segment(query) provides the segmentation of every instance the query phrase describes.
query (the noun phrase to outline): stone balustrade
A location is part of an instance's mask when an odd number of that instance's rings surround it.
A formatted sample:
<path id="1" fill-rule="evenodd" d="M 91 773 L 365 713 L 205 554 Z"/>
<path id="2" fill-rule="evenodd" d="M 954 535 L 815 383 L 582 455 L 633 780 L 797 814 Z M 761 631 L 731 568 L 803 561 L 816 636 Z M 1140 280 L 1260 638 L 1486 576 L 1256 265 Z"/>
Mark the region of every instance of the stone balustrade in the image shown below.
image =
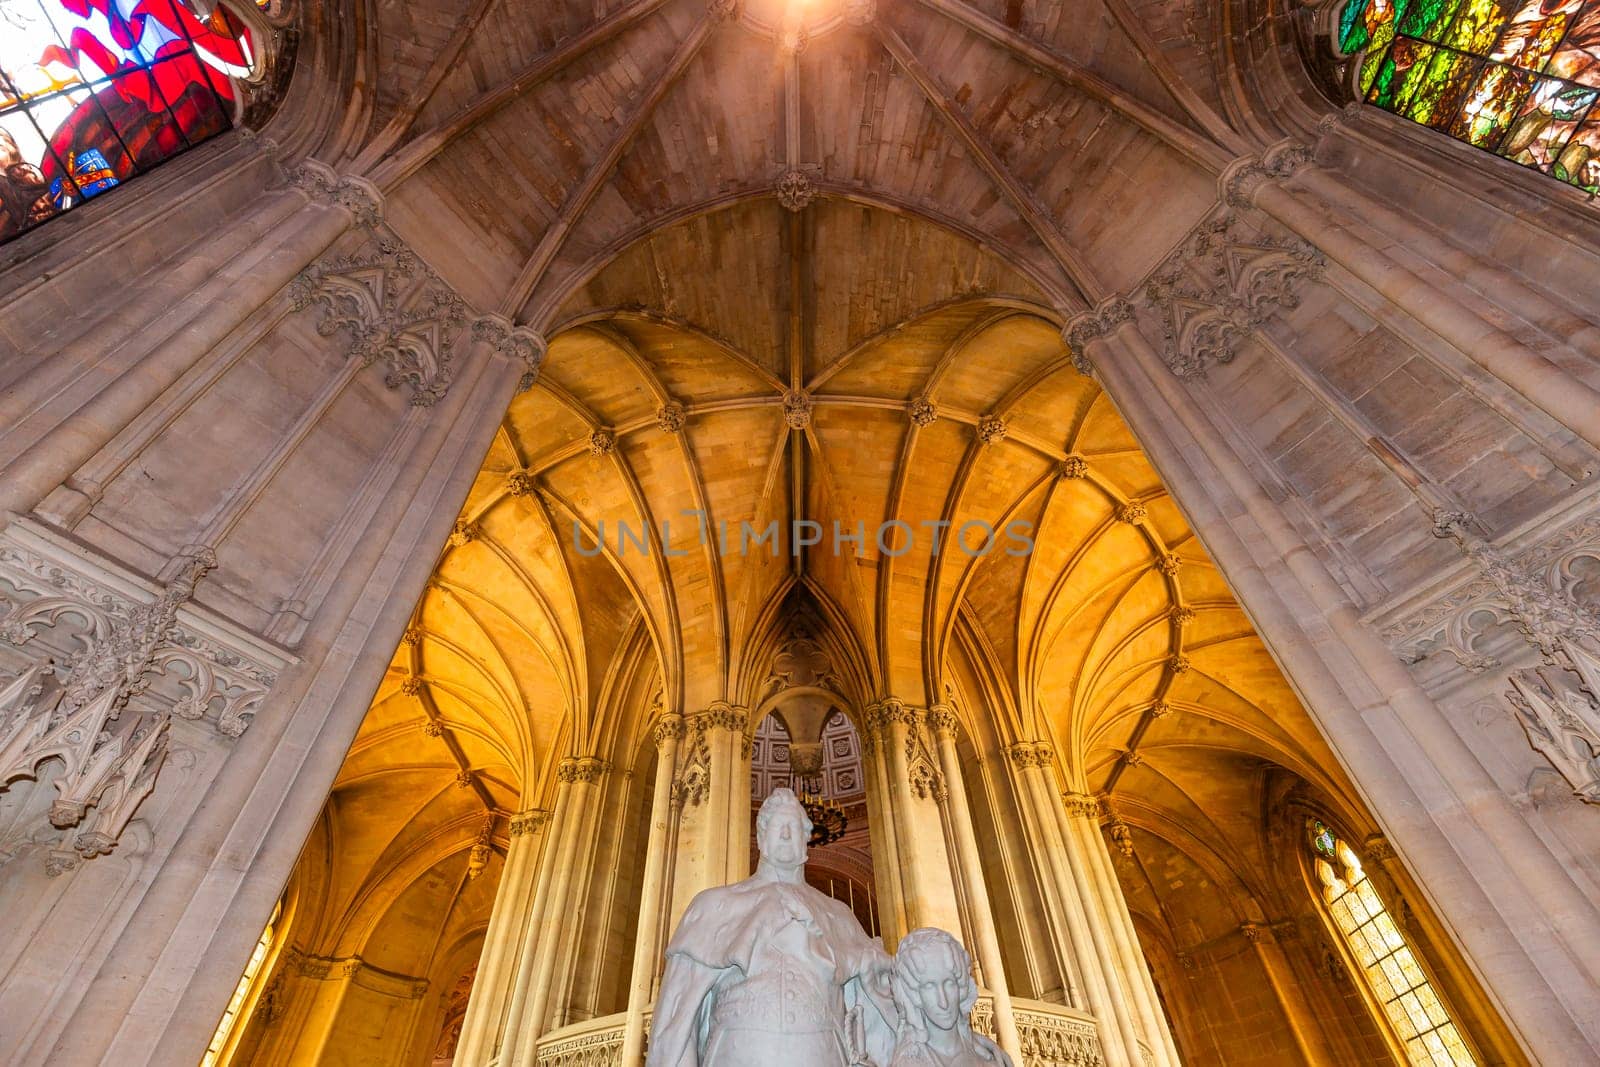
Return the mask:
<path id="1" fill-rule="evenodd" d="M 1105 1063 L 1093 1015 L 1061 1005 L 1013 997 L 1013 1006 L 1023 1046 L 1024 1062 L 1020 1067 L 1102 1067 Z M 620 1067 L 626 1012 L 584 1021 L 552 1031 L 539 1040 L 536 1058 L 537 1067 Z M 972 1013 L 974 1030 L 993 1037 L 992 1001 L 981 996 Z M 1149 1049 L 1140 1048 L 1145 1063 L 1152 1062 Z"/>

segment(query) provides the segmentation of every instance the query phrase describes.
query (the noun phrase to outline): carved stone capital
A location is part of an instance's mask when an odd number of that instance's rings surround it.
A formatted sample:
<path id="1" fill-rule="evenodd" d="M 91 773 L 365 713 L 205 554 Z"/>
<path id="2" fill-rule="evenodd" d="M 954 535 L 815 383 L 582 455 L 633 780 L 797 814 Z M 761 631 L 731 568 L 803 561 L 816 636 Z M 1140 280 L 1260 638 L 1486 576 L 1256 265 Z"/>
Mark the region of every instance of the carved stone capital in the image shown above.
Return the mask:
<path id="1" fill-rule="evenodd" d="M 714 701 L 704 710 L 689 717 L 688 723 L 696 732 L 704 733 L 716 730 L 724 730 L 741 734 L 746 730 L 749 720 L 748 709 L 723 701 Z"/>
<path id="2" fill-rule="evenodd" d="M 512 837 L 525 836 L 536 832 L 543 828 L 550 820 L 552 812 L 547 809 L 534 808 L 515 813 L 509 820 L 509 832 Z"/>
<path id="3" fill-rule="evenodd" d="M 517 326 L 501 315 L 490 313 L 473 320 L 471 331 L 475 339 L 488 345 L 495 356 L 513 363 L 521 373 L 517 392 L 523 392 L 532 386 L 547 354 L 548 343 L 542 334 L 526 326 Z"/>
<path id="4" fill-rule="evenodd" d="M 929 707 L 925 715 L 925 721 L 930 730 L 938 737 L 948 736 L 953 739 L 959 734 L 959 720 L 953 708 L 945 704 L 936 704 Z"/>
<path id="5" fill-rule="evenodd" d="M 1023 770 L 1034 768 L 1047 768 L 1052 765 L 1054 757 L 1053 748 L 1048 742 L 1034 741 L 1030 742 L 1018 742 L 1008 747 L 1007 754 L 1014 766 Z"/>
<path id="6" fill-rule="evenodd" d="M 1363 843 L 1363 851 L 1366 860 L 1379 865 L 1386 864 L 1396 859 L 1396 853 L 1386 837 L 1381 834 L 1372 834 Z"/>
<path id="7" fill-rule="evenodd" d="M 1089 344 L 1107 336 L 1124 324 L 1132 320 L 1134 315 L 1133 305 L 1121 297 L 1112 297 L 1103 301 L 1094 308 L 1077 314 L 1070 319 L 1063 330 L 1063 337 L 1071 352 L 1075 367 L 1084 375 L 1092 374 L 1092 366 L 1088 353 Z"/>
<path id="8" fill-rule="evenodd" d="M 1068 815 L 1073 817 L 1097 820 L 1101 817 L 1102 807 L 1100 799 L 1094 795 L 1074 792 L 1067 792 L 1062 794 L 1063 805 Z"/>
<path id="9" fill-rule="evenodd" d="M 653 728 L 652 737 L 658 749 L 665 747 L 668 742 L 676 743 L 681 741 L 686 733 L 686 725 L 683 715 L 669 714 L 662 715 Z"/>
<path id="10" fill-rule="evenodd" d="M 569 756 L 564 758 L 557 767 L 557 776 L 559 781 L 568 784 L 582 783 L 593 784 L 611 769 L 611 764 L 594 756 L 574 757 Z"/>
<path id="11" fill-rule="evenodd" d="M 325 164 L 308 158 L 286 171 L 286 181 L 289 186 L 301 190 L 308 198 L 330 204 L 350 212 L 356 225 L 363 228 L 373 228 L 382 221 L 383 199 L 381 191 L 367 179 L 353 176 L 342 176 Z"/>

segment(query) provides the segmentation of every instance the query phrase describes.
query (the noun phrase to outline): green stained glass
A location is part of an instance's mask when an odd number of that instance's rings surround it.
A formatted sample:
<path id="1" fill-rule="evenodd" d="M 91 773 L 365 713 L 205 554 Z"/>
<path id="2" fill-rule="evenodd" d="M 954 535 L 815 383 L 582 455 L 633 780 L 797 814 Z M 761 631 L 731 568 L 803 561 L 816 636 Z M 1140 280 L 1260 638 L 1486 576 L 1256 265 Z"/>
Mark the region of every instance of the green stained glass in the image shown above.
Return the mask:
<path id="1" fill-rule="evenodd" d="M 1397 110 L 1406 117 L 1426 125 L 1447 128 L 1452 124 L 1459 106 L 1482 63 L 1478 58 L 1446 49 L 1423 46 L 1427 52 L 1426 59 L 1418 59 L 1418 67 L 1408 79 L 1405 94 L 1398 102 Z"/>
<path id="2" fill-rule="evenodd" d="M 1397 32 L 1409 36 L 1435 42 L 1443 42 L 1450 25 L 1463 0 L 1416 0 L 1399 20 Z"/>
<path id="3" fill-rule="evenodd" d="M 1485 55 L 1495 43 L 1516 0 L 1464 0 L 1442 42 L 1452 48 L 1478 55 Z"/>
<path id="4" fill-rule="evenodd" d="M 1342 50 L 1357 62 L 1356 81 L 1366 102 L 1592 192 L 1600 191 L 1600 115 L 1595 98 L 1600 95 L 1600 0 L 1350 0 L 1339 15 L 1337 31 Z"/>

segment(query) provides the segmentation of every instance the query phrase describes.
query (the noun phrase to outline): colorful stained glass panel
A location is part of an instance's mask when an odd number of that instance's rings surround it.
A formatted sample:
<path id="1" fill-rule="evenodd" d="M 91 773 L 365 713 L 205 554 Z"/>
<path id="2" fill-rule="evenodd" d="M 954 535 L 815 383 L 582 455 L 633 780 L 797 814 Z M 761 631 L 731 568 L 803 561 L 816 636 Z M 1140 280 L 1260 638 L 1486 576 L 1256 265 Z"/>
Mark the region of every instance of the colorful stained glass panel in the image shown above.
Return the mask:
<path id="1" fill-rule="evenodd" d="M 1358 84 L 1366 102 L 1595 193 L 1600 188 L 1600 126 L 1589 125 L 1600 91 L 1600 0 L 1350 0 L 1339 15 L 1338 32 L 1342 49 L 1359 63 Z"/>
<path id="2" fill-rule="evenodd" d="M 114 187 L 231 126 L 234 107 L 233 78 L 248 76 L 254 61 L 249 31 L 223 6 L 205 21 L 176 0 L 0 0 L 0 243 L 81 202 Z"/>

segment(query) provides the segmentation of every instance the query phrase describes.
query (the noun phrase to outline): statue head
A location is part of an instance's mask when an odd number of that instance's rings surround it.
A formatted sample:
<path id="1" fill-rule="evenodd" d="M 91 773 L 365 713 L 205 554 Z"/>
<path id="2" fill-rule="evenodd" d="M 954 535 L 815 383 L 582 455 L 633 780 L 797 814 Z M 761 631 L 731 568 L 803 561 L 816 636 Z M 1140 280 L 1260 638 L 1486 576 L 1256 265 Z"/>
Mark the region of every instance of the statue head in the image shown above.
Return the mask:
<path id="1" fill-rule="evenodd" d="M 900 940 L 894 959 L 894 999 L 901 1016 L 900 1029 L 902 1036 L 925 1041 L 934 1030 L 958 1032 L 964 1044 L 971 1042 L 970 1014 L 977 998 L 977 986 L 971 972 L 971 960 L 963 946 L 950 934 L 937 928 L 918 928 Z"/>
<path id="2" fill-rule="evenodd" d="M 785 867 L 801 866 L 805 863 L 808 843 L 813 824 L 793 791 L 784 786 L 773 790 L 763 803 L 756 819 L 756 836 L 758 849 L 763 862 Z"/>

